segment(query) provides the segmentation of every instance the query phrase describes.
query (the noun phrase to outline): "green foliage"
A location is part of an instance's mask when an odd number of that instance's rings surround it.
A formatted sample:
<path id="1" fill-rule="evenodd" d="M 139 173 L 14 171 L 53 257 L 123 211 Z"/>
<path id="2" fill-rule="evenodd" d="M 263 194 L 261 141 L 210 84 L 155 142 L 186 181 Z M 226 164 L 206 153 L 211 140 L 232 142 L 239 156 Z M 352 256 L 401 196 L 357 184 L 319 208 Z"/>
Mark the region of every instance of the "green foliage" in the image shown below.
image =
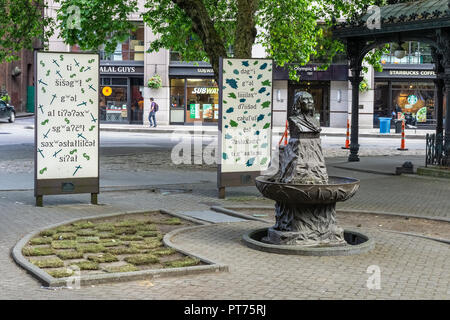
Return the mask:
<path id="1" fill-rule="evenodd" d="M 137 0 L 55 0 L 61 3 L 61 7 L 58 11 L 58 26 L 61 30 L 61 35 L 67 44 L 72 45 L 78 44 L 82 50 L 92 50 L 96 51 L 102 48 L 108 53 L 114 52 L 117 44 L 126 40 L 129 36 L 130 30 L 134 30 L 134 24 L 128 20 L 128 16 L 137 11 Z M 80 8 L 79 13 L 79 20 L 77 17 L 76 7 Z"/>
<path id="2" fill-rule="evenodd" d="M 36 41 L 36 45 L 39 40 L 45 43 L 51 35 L 53 31 L 53 23 L 51 18 L 42 18 L 42 12 L 46 7 L 45 0 L 24 1 L 10 0 L 0 0 L 0 63 L 5 62 L 10 62 L 19 58 L 20 49 L 33 49 L 33 42 Z"/>

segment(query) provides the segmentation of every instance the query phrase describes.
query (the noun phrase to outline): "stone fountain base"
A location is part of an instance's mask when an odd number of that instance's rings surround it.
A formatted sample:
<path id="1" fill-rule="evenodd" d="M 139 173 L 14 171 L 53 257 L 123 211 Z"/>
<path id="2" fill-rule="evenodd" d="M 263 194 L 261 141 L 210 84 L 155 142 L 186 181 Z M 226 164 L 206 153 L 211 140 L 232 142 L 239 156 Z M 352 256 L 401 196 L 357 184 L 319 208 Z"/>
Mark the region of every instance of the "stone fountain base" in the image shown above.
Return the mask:
<path id="1" fill-rule="evenodd" d="M 270 244 L 284 245 L 323 246 L 321 245 L 334 246 L 345 245 L 344 234 L 344 230 L 337 225 L 335 215 L 335 203 L 317 204 L 294 204 L 277 202 L 275 206 L 276 218 L 276 224 L 268 230 L 267 236 L 261 240 Z"/>
<path id="2" fill-rule="evenodd" d="M 250 248 L 266 252 L 273 253 L 294 255 L 317 256 L 327 256 L 350 255 L 365 253 L 373 249 L 375 245 L 374 241 L 367 236 L 358 231 L 352 230 L 343 230 L 343 234 L 345 243 L 334 246 L 329 244 L 322 246 L 288 245 L 281 245 L 268 243 L 264 242 L 264 239 L 267 235 L 270 228 L 264 228 L 251 231 L 243 235 L 243 242 Z"/>

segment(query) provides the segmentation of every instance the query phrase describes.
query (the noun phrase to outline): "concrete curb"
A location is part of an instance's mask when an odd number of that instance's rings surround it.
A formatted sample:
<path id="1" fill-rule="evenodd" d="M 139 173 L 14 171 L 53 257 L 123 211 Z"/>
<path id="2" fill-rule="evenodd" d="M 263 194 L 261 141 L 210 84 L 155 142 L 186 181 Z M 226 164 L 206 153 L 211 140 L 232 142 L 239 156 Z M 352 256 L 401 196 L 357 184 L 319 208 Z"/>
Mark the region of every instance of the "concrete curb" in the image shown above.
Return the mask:
<path id="1" fill-rule="evenodd" d="M 231 216 L 248 220 L 260 221 L 261 222 L 267 223 L 267 222 L 271 223 L 271 221 L 264 219 L 251 216 L 234 211 L 224 207 L 214 206 L 213 205 L 210 209 L 217 212 L 226 214 Z"/>
<path id="2" fill-rule="evenodd" d="M 365 240 L 363 243 L 354 245 L 330 247 L 305 247 L 293 245 L 276 245 L 264 243 L 253 239 L 252 236 L 267 231 L 267 228 L 258 229 L 245 233 L 242 238 L 246 245 L 250 248 L 266 252 L 272 253 L 292 255 L 315 256 L 344 256 L 365 253 L 371 250 L 375 247 L 375 242 L 366 235 L 361 233 L 362 232 L 349 229 L 345 229 L 344 233 L 350 236 L 356 236 Z"/>
<path id="3" fill-rule="evenodd" d="M 189 134 L 193 135 L 194 131 L 192 127 L 188 126 L 186 129 L 182 129 L 158 128 L 158 129 L 142 127 L 143 128 L 104 128 L 100 127 L 100 132 L 129 132 L 138 133 L 161 134 L 173 133 L 184 134 Z M 360 133 L 358 137 L 367 138 L 382 138 L 401 139 L 401 134 L 388 134 L 366 133 Z M 217 130 L 200 130 L 195 134 L 206 136 L 216 137 L 218 134 Z M 328 133 L 322 133 L 321 136 L 324 137 L 328 136 L 333 137 L 346 137 L 346 132 L 332 132 Z M 415 134 L 406 134 L 405 139 L 424 140 L 427 135 Z M 277 133 L 281 135 L 283 132 L 283 130 L 278 131 L 273 129 L 273 133 Z M 27 129 L 34 129 L 34 125 L 29 125 L 24 127 Z"/>
<path id="4" fill-rule="evenodd" d="M 383 215 L 401 217 L 414 218 L 430 220 L 435 221 L 446 222 L 450 222 L 450 218 L 442 217 L 436 217 L 422 216 L 414 215 L 406 213 L 395 213 L 383 211 L 356 210 L 352 209 L 338 209 L 337 207 L 336 211 L 337 213 L 341 212 L 342 213 L 353 213 L 357 214 L 359 213 L 366 214 Z M 231 209 L 262 209 L 264 210 L 269 209 L 274 209 L 274 206 L 227 206 L 223 207 L 215 207 L 224 209 L 223 213 L 230 212 L 234 214 L 242 215 L 242 214 Z M 271 223 L 272 221 L 261 219 L 263 222 L 267 222 L 267 221 Z"/>
<path id="5" fill-rule="evenodd" d="M 193 134 L 194 130 L 188 127 L 184 130 L 176 129 L 159 129 L 141 128 L 143 129 L 135 128 L 100 128 L 100 131 L 111 132 L 126 132 L 149 133 L 186 133 Z M 387 134 L 365 133 L 360 133 L 358 137 L 373 138 L 378 138 L 376 137 L 384 138 L 401 139 L 401 134 Z M 321 136 L 324 137 L 328 136 L 335 137 L 346 137 L 346 132 L 341 133 L 322 133 Z M 217 130 L 202 130 L 201 133 L 202 135 L 206 135 L 217 136 L 218 133 Z M 417 140 L 425 139 L 425 135 L 420 135 L 415 134 L 411 135 L 406 135 L 405 139 L 419 139 Z M 274 131 L 274 133 L 282 133 L 282 131 Z M 200 131 L 195 133 L 201 134 Z"/>
<path id="6" fill-rule="evenodd" d="M 173 247 L 175 249 L 188 256 L 197 258 L 208 265 L 179 268 L 149 270 L 121 273 L 115 273 L 88 275 L 84 275 L 80 277 L 80 285 L 86 285 L 113 282 L 130 281 L 144 279 L 163 277 L 188 275 L 224 271 L 228 271 L 228 266 L 215 263 L 205 258 L 193 255 L 183 250 Z M 15 262 L 45 285 L 49 287 L 57 287 L 66 286 L 69 281 L 73 280 L 73 277 L 63 278 L 55 278 L 49 275 L 48 273 L 29 262 L 22 254 L 22 248 L 28 243 L 30 239 L 37 235 L 44 230 L 50 229 L 84 220 L 92 220 L 104 218 L 108 218 L 132 214 L 143 214 L 151 210 L 142 210 L 140 211 L 130 211 L 72 219 L 62 223 L 54 224 L 28 234 L 17 243 L 11 251 L 11 256 Z M 207 223 L 188 217 L 162 209 L 157 209 L 153 211 L 159 211 L 185 220 L 204 225 L 209 225 Z M 163 243 L 172 248 L 170 239 L 180 231 L 184 231 L 187 229 L 198 228 L 199 226 L 194 227 L 188 227 L 172 231 L 164 236 Z"/>
<path id="7" fill-rule="evenodd" d="M 385 212 L 373 211 L 354 210 L 346 209 L 336 209 L 336 213 L 352 213 L 356 214 L 360 213 L 365 214 L 384 215 L 389 216 L 402 217 L 422 219 L 435 221 L 442 222 L 450 222 L 449 218 L 430 217 L 422 216 L 417 216 L 409 214 L 402 214 Z M 273 206 L 234 206 L 220 207 L 216 206 L 211 208 L 212 210 L 220 212 L 227 214 L 239 216 L 246 215 L 232 210 L 233 208 L 238 209 L 247 209 L 245 208 L 254 209 L 274 209 Z M 382 231 L 405 235 L 418 237 L 443 243 L 450 244 L 450 239 L 430 237 L 414 233 L 397 231 L 393 230 L 382 229 Z M 269 223 L 273 223 L 273 221 L 262 219 L 260 219 L 249 216 L 251 220 L 257 220 L 263 222 Z M 372 229 L 376 231 L 380 231 L 380 229 Z M 369 230 L 372 228 L 365 228 Z"/>

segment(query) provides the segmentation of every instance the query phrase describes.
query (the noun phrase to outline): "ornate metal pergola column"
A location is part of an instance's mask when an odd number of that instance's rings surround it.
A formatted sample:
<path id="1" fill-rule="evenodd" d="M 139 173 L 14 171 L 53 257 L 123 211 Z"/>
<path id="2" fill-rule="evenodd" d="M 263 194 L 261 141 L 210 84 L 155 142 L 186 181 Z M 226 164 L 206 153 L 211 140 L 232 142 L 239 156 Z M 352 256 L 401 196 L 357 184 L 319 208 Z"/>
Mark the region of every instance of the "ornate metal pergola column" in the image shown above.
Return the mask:
<path id="1" fill-rule="evenodd" d="M 360 161 L 358 154 L 359 150 L 359 140 L 358 142 L 359 134 L 359 86 L 364 77 L 360 77 L 361 71 L 361 67 L 356 67 L 351 70 L 352 74 L 350 81 L 352 85 L 352 101 L 351 126 L 352 130 L 351 131 L 350 152 L 348 160 L 350 162 L 355 162 Z"/>

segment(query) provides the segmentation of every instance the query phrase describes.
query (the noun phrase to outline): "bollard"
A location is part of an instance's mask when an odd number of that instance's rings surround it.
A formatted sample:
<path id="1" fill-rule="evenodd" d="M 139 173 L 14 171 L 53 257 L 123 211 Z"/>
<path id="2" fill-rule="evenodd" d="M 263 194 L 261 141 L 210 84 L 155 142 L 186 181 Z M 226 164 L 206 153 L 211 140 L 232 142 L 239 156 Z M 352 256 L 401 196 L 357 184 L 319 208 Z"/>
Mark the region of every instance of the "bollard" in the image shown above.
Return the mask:
<path id="1" fill-rule="evenodd" d="M 398 149 L 396 150 L 405 151 L 409 149 L 405 148 L 405 122 L 403 119 L 402 123 L 402 127 L 401 140 L 401 144 L 400 148 L 396 148 Z"/>
<path id="2" fill-rule="evenodd" d="M 346 137 L 345 146 L 341 148 L 343 149 L 350 149 L 350 143 L 349 139 L 350 135 L 350 121 L 348 118 L 347 123 L 347 128 Z"/>
<path id="3" fill-rule="evenodd" d="M 282 136 L 279 142 L 279 144 L 280 146 L 283 140 L 284 137 L 285 142 L 284 140 L 284 145 L 287 145 L 288 141 L 288 121 L 286 121 L 286 124 L 285 131 Z"/>

